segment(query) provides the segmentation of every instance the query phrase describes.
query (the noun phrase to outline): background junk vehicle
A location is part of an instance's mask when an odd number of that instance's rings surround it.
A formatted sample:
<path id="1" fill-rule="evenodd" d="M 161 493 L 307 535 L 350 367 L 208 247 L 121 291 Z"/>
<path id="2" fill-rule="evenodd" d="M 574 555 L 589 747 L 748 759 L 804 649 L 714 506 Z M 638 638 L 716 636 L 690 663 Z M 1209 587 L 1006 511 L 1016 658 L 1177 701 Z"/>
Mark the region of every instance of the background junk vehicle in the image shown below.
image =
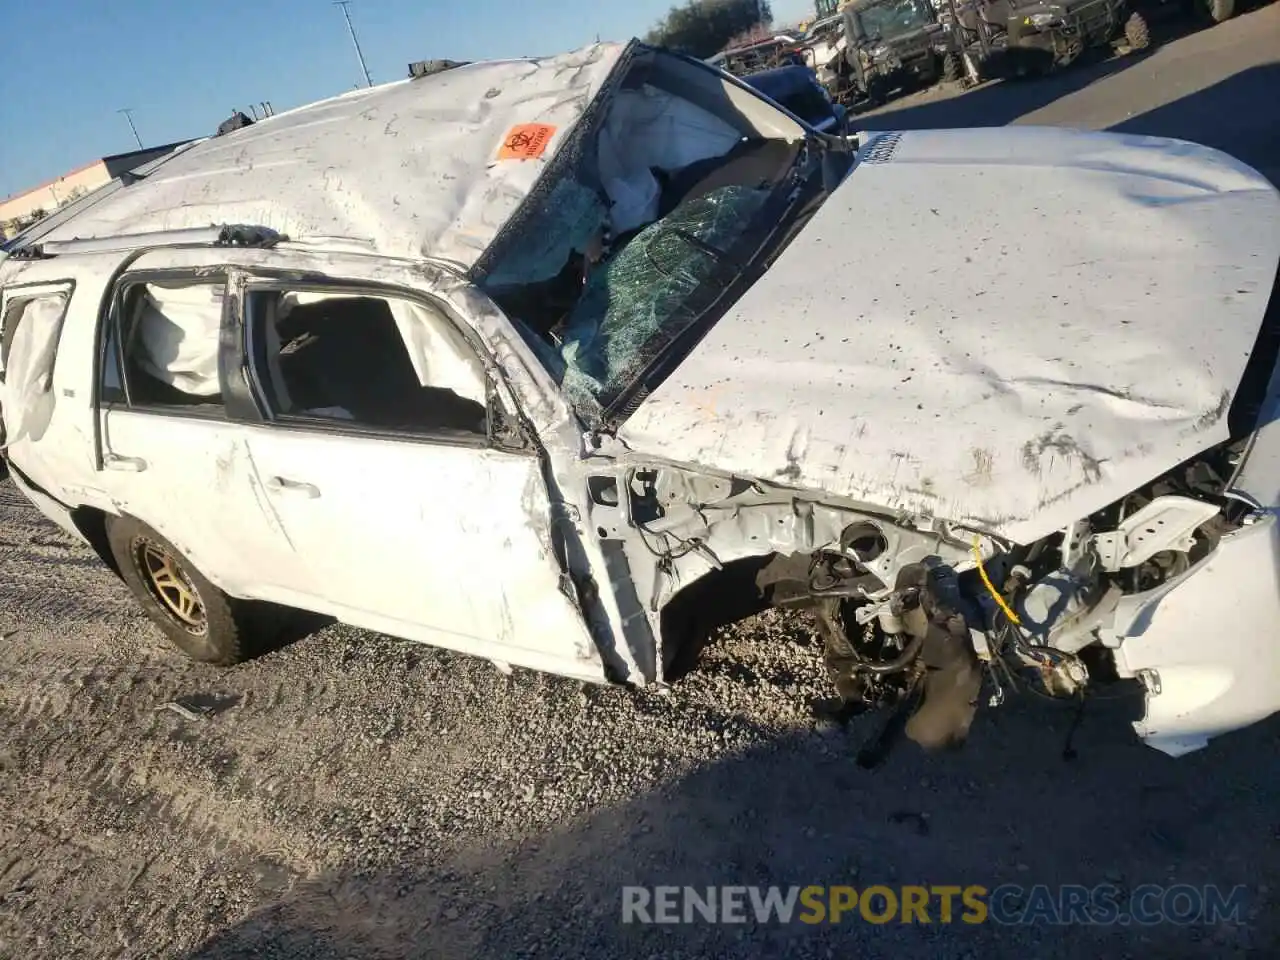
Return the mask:
<path id="1" fill-rule="evenodd" d="M 755 73 L 743 78 L 744 82 L 793 114 L 817 131 L 839 135 L 844 133 L 847 108 L 834 102 L 813 71 L 807 67 L 792 65 Z"/>
<path id="2" fill-rule="evenodd" d="M 963 739 L 976 707 L 1024 685 L 1052 696 L 1082 697 L 1117 675 L 1146 687 L 1141 737 L 1175 755 L 1280 708 L 1280 374 L 1280 196 L 1257 172 L 1212 149 L 1159 139 L 1022 127 L 825 137 L 708 65 L 633 44 L 528 62 L 476 64 L 334 98 L 186 148 L 25 239 L 0 266 L 4 419 L 14 480 L 48 517 L 92 543 L 176 644 L 200 660 L 229 664 L 250 655 L 281 608 L 304 608 L 380 632 L 593 681 L 662 684 L 733 598 L 806 611 L 819 629 L 833 686 L 850 708 L 889 707 L 915 740 L 933 746 Z M 949 242 L 977 219 L 991 228 L 964 246 Z M 919 272 L 916 249 L 934 250 L 934 271 Z M 1008 205 L 1010 194 L 1037 196 L 1036 210 Z M 492 90 L 483 112 L 457 114 Z M 998 189 L 978 175 L 999 163 Z"/>
<path id="3" fill-rule="evenodd" d="M 706 62 L 735 76 L 743 77 L 756 72 L 786 65 L 805 65 L 804 55 L 796 41 L 784 36 L 771 38 L 747 45 L 728 49 L 708 58 Z"/>
<path id="4" fill-rule="evenodd" d="M 969 77 L 975 80 L 998 77 L 1038 75 L 1073 63 L 1089 48 L 1117 44 L 1137 52 L 1150 47 L 1149 26 L 1141 13 L 1132 10 L 1128 0 L 972 0 L 956 4 L 956 19 L 950 31 L 953 52 L 962 56 Z"/>
<path id="5" fill-rule="evenodd" d="M 834 97 L 840 92 L 839 76 L 846 43 L 843 16 L 837 13 L 823 18 L 812 24 L 800 40 L 800 50 L 808 66 L 815 71 L 819 80 Z"/>
<path id="6" fill-rule="evenodd" d="M 929 0 L 853 0 L 842 8 L 846 37 L 844 52 L 844 75 L 846 82 L 862 96 L 874 103 L 883 102 L 894 90 L 916 88 L 931 85 L 942 79 L 947 39 Z"/>

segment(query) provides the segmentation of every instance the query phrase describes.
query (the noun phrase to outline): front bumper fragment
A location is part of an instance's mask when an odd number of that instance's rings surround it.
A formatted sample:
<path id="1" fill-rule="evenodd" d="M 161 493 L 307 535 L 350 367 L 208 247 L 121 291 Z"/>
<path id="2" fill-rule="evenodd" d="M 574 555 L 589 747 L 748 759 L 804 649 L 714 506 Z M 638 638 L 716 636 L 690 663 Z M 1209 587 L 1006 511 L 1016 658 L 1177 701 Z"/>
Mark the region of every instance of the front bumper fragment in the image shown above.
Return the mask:
<path id="1" fill-rule="evenodd" d="M 1148 744 L 1174 757 L 1204 747 L 1211 737 L 1249 725 L 1280 710 L 1280 523 L 1274 512 L 1223 539 L 1215 553 L 1171 583 L 1146 594 L 1126 598 L 1117 612 L 1117 627 L 1122 627 L 1114 657 L 1121 676 L 1140 677 L 1147 686 L 1146 715 L 1133 726 Z"/>

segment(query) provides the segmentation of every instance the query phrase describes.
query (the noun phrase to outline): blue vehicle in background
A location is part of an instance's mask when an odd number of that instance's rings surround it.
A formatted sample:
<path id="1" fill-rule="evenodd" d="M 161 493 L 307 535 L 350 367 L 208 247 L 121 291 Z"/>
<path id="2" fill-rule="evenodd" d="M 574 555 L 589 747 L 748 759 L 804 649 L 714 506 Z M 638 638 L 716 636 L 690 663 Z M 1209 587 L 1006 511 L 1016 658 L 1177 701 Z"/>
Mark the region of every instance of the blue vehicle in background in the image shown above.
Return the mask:
<path id="1" fill-rule="evenodd" d="M 841 136 L 845 131 L 847 112 L 844 106 L 833 101 L 828 91 L 819 81 L 813 70 L 806 66 L 788 65 L 749 74 L 740 79 L 818 131 Z"/>

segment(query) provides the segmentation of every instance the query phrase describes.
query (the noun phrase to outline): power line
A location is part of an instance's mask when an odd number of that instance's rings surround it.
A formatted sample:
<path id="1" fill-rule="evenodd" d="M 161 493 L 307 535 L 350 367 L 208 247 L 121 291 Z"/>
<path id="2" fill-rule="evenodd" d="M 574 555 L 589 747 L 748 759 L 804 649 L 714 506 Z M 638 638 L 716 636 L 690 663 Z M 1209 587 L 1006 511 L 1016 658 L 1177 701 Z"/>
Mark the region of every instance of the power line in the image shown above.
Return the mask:
<path id="1" fill-rule="evenodd" d="M 372 86 L 372 81 L 353 26 L 349 12 L 350 0 L 334 0 L 334 5 L 339 6 L 342 10 L 359 63 L 362 72 L 367 86 Z"/>
<path id="2" fill-rule="evenodd" d="M 116 112 L 124 114 L 129 124 L 131 130 L 137 142 L 139 149 L 145 149 L 132 118 L 132 108 L 122 108 Z"/>

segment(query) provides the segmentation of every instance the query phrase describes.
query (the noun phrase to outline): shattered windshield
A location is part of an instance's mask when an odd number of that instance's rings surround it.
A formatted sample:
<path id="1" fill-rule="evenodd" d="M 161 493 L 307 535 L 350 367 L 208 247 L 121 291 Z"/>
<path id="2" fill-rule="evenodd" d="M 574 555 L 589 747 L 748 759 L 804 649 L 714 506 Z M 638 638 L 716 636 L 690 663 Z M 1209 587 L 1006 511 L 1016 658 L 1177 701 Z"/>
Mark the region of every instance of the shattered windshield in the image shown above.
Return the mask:
<path id="1" fill-rule="evenodd" d="M 593 248 L 599 244 L 607 207 L 589 190 L 572 180 L 563 180 L 549 192 L 544 229 L 530 233 L 485 284 L 565 392 L 571 404 L 588 420 L 595 421 L 671 342 L 691 327 L 724 289 L 742 273 L 752 238 L 762 239 L 774 223 L 754 223 L 774 191 L 770 183 L 717 185 L 676 205 L 670 212 L 636 231 L 613 254 L 591 263 Z M 514 277 L 537 278 L 536 282 L 512 286 Z"/>
<path id="2" fill-rule="evenodd" d="M 566 324 L 562 354 L 565 364 L 563 386 L 574 404 L 608 406 L 630 382 L 664 347 L 693 323 L 700 311 L 692 296 L 708 280 L 726 286 L 741 269 L 729 256 L 730 249 L 766 201 L 771 190 L 729 184 L 679 206 L 674 212 L 642 230 L 620 253 L 590 277 Z"/>
<path id="3" fill-rule="evenodd" d="M 857 10 L 856 15 L 864 36 L 873 40 L 891 39 L 928 25 L 932 19 L 924 5 L 914 0 L 885 0 L 885 2 Z"/>
<path id="4" fill-rule="evenodd" d="M 601 427 L 640 390 L 659 381 L 681 356 L 676 341 L 722 315 L 795 219 L 822 195 L 821 154 L 804 143 L 760 134 L 717 76 L 707 72 L 707 85 L 686 99 L 672 76 L 670 88 L 650 82 L 663 76 L 645 72 L 641 83 L 621 85 L 598 117 L 566 147 L 473 271 L 473 278 L 510 321 L 560 387 L 581 420 Z M 761 100 L 756 116 L 783 115 Z"/>

